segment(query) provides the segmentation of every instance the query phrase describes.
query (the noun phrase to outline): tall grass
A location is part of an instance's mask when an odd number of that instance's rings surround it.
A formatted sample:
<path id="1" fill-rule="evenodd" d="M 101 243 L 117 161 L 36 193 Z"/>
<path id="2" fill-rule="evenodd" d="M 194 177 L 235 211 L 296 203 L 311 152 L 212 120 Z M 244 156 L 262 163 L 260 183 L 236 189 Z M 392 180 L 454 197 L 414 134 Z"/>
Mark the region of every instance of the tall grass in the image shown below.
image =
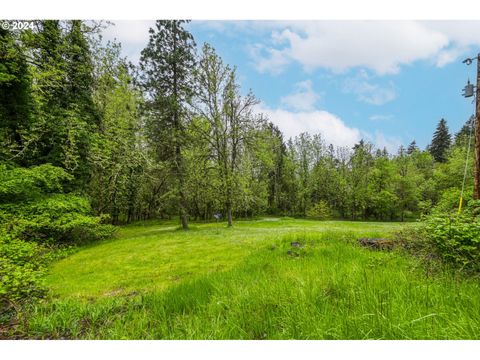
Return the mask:
<path id="1" fill-rule="evenodd" d="M 358 246 L 352 233 L 335 231 L 327 232 L 313 232 L 303 231 L 274 237 L 231 269 L 221 272 L 210 273 L 185 281 L 161 291 L 142 292 L 118 297 L 101 297 L 90 301 L 76 298 L 50 299 L 43 304 L 32 307 L 23 316 L 22 336 L 34 338 L 135 339 L 480 339 L 480 285 L 478 280 L 460 278 L 454 273 L 441 269 L 432 275 L 417 260 L 398 251 L 386 252 L 369 250 Z M 303 247 L 293 247 L 291 242 L 299 242 Z"/>

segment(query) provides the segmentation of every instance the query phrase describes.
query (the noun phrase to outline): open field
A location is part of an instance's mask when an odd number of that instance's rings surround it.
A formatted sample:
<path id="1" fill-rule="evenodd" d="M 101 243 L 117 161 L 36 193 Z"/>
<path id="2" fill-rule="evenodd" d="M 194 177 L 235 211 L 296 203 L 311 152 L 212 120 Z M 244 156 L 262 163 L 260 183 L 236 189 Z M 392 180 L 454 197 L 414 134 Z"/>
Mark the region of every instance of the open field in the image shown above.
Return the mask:
<path id="1" fill-rule="evenodd" d="M 356 241 L 359 237 L 387 237 L 404 225 L 397 223 L 330 221 L 325 222 L 273 218 L 237 222 L 234 228 L 227 228 L 222 224 L 194 224 L 189 231 L 178 230 L 174 222 L 148 222 L 122 227 L 115 238 L 87 246 L 55 264 L 47 280 L 52 294 L 41 304 L 29 309 L 21 318 L 23 336 L 33 338 L 142 339 L 480 339 L 480 285 L 478 280 L 463 279 L 448 271 L 426 271 L 420 261 L 398 251 L 374 251 L 357 246 Z M 291 242 L 299 242 L 303 247 L 292 247 Z"/>

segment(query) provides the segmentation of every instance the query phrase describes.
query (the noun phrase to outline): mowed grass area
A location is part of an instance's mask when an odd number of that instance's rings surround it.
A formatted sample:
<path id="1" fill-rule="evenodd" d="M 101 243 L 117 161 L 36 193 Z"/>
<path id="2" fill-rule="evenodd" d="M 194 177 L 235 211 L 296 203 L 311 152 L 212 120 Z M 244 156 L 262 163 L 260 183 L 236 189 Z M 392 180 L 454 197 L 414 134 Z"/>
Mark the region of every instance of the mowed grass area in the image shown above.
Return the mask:
<path id="1" fill-rule="evenodd" d="M 357 246 L 358 237 L 388 237 L 404 225 L 397 223 L 381 223 L 334 221 L 324 222 L 271 218 L 254 221 L 238 221 L 230 230 L 222 224 L 193 224 L 190 231 L 178 230 L 175 222 L 146 222 L 123 227 L 115 238 L 88 246 L 55 264 L 48 279 L 51 296 L 22 315 L 22 336 L 34 338 L 144 339 L 480 339 L 480 285 L 478 280 L 462 278 L 447 270 L 427 271 L 420 261 L 399 251 L 374 251 Z M 302 244 L 301 248 L 291 246 L 292 241 Z"/>

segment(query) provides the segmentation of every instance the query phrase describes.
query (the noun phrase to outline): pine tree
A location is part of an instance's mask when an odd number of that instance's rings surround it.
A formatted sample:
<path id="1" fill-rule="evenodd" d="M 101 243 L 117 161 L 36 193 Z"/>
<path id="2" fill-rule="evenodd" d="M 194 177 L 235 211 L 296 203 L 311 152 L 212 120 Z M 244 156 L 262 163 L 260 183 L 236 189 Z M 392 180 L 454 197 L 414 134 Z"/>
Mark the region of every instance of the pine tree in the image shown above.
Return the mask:
<path id="1" fill-rule="evenodd" d="M 31 77 L 24 52 L 21 45 L 17 42 L 14 34 L 8 30 L 0 29 L 0 139 L 0 160 L 10 159 L 21 151 L 25 144 L 22 134 L 29 126 L 32 102 L 31 95 Z M 17 161 L 21 161 L 21 158 L 16 158 Z"/>
<path id="2" fill-rule="evenodd" d="M 78 20 L 71 20 L 70 29 L 65 37 L 66 49 L 66 85 L 68 106 L 75 105 L 82 115 L 83 120 L 90 124 L 98 123 L 98 117 L 96 113 L 92 97 L 94 80 L 93 74 L 94 68 L 89 44 L 87 38 L 83 32 L 82 27 L 82 22 Z"/>
<path id="3" fill-rule="evenodd" d="M 449 149 L 451 145 L 451 137 L 445 120 L 442 118 L 437 126 L 436 130 L 433 136 L 431 144 L 428 146 L 428 150 L 433 157 L 435 161 L 440 162 L 447 162 L 447 154 Z"/>
<path id="4" fill-rule="evenodd" d="M 414 153 L 414 152 L 419 150 L 418 145 L 417 147 L 416 142 L 414 139 L 409 145 L 407 149 L 407 154 L 410 155 Z"/>
<path id="5" fill-rule="evenodd" d="M 188 229 L 188 219 L 185 189 L 185 173 L 182 149 L 186 143 L 185 134 L 185 124 L 187 119 L 186 104 L 193 94 L 192 79 L 192 73 L 195 63 L 194 53 L 195 45 L 193 37 L 182 25 L 187 21 L 171 20 L 158 20 L 156 24 L 156 29 L 150 29 L 150 37 L 148 45 L 141 53 L 140 66 L 140 84 L 145 91 L 147 96 L 146 108 L 147 118 L 147 124 L 150 140 L 157 150 L 157 155 L 170 163 L 176 180 L 177 195 L 182 225 L 184 229 Z"/>
<path id="6" fill-rule="evenodd" d="M 469 137 L 472 132 L 472 146 L 473 146 L 475 139 L 474 132 L 471 127 L 472 127 L 472 122 L 474 122 L 474 118 L 473 117 L 466 121 L 466 122 L 462 127 L 455 135 L 455 139 L 454 141 L 455 145 L 460 146 L 464 146 L 469 143 L 468 142 Z"/>

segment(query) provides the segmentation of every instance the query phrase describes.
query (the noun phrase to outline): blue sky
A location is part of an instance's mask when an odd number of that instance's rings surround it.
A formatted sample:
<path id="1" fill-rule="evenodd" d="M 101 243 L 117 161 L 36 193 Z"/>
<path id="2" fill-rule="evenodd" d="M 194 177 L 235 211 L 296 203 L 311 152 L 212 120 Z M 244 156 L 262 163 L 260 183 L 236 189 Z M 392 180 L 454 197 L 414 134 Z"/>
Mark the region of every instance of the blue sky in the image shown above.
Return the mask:
<path id="1" fill-rule="evenodd" d="M 393 151 L 401 144 L 407 145 L 413 138 L 422 149 L 428 145 L 439 119 L 445 118 L 452 133 L 456 132 L 475 110 L 471 100 L 461 97 L 461 90 L 469 77 L 473 82 L 476 78 L 476 66 L 462 64 L 463 58 L 475 56 L 480 47 L 480 22 L 468 21 L 331 21 L 192 21 L 188 26 L 199 47 L 205 42 L 210 43 L 228 64 L 236 66 L 239 80 L 244 91 L 251 89 L 261 102 L 256 110 L 266 114 L 284 133 L 287 138 L 303 131 L 322 134 L 327 141 L 341 146 L 350 146 L 362 138 Z M 148 39 L 148 29 L 154 21 L 115 21 L 116 25 L 106 30 L 106 38 L 115 38 L 122 43 L 125 54 L 135 63 Z"/>

